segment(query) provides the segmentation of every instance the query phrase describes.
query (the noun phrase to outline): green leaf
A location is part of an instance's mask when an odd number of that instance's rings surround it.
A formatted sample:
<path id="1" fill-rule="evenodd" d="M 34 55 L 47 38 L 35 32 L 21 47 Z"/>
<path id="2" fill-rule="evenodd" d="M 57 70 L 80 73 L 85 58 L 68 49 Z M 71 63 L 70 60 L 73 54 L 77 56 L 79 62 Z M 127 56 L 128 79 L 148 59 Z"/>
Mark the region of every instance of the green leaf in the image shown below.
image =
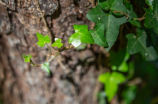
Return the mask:
<path id="1" fill-rule="evenodd" d="M 61 43 L 61 39 L 55 38 L 55 42 L 51 45 L 54 47 L 62 48 L 60 47 L 63 46 L 63 43 Z"/>
<path id="2" fill-rule="evenodd" d="M 109 78 L 108 82 L 106 83 L 106 87 L 105 88 L 108 99 L 108 101 L 112 100 L 112 99 L 117 92 L 118 88 L 118 84 L 123 83 L 125 81 L 125 77 L 120 73 L 116 72 L 113 72 Z"/>
<path id="3" fill-rule="evenodd" d="M 97 24 L 96 24 L 94 28 L 95 28 L 95 32 L 94 30 L 89 30 L 89 31 L 93 38 L 95 43 L 98 45 L 105 47 L 107 47 L 108 46 L 106 41 L 104 33 L 105 33 L 104 30 L 104 25 L 99 23 Z"/>
<path id="4" fill-rule="evenodd" d="M 123 5 L 123 0 L 114 0 L 114 1 L 111 7 L 111 11 L 112 11 L 114 15 L 118 16 L 122 16 L 123 14 L 122 13 L 126 13 L 127 11 L 127 10 L 124 4 Z M 118 11 L 121 12 L 121 13 L 117 13 L 114 11 Z"/>
<path id="5" fill-rule="evenodd" d="M 118 88 L 118 84 L 114 83 L 113 81 L 109 81 L 107 85 L 106 83 L 105 90 L 106 94 L 109 102 L 110 101 L 111 101 L 114 96 L 117 92 Z"/>
<path id="6" fill-rule="evenodd" d="M 98 4 L 97 6 L 90 11 L 88 13 L 86 16 L 88 19 L 96 23 L 96 24 L 100 23 L 104 24 L 105 28 L 105 37 L 107 41 L 108 45 L 108 48 L 104 48 L 107 50 L 105 51 L 109 51 L 114 44 L 116 40 L 119 33 L 119 29 L 120 25 L 126 22 L 127 22 L 126 16 L 121 17 L 117 17 L 113 16 L 114 15 L 110 12 L 111 13 L 105 13 Z"/>
<path id="7" fill-rule="evenodd" d="M 44 36 L 42 34 L 38 33 L 35 33 L 37 34 L 37 37 L 39 41 L 38 40 L 37 45 L 40 45 L 38 46 L 42 47 L 46 44 L 44 43 L 50 43 L 51 42 L 49 36 L 48 35 Z"/>
<path id="8" fill-rule="evenodd" d="M 41 65 L 41 68 L 48 73 L 50 73 L 49 64 L 50 63 L 46 62 L 45 63 Z"/>
<path id="9" fill-rule="evenodd" d="M 94 43 L 94 41 L 91 35 L 88 30 L 88 26 L 86 25 L 73 25 L 75 32 L 74 34 L 69 37 L 69 43 L 71 43 L 74 47 L 78 47 L 82 42 L 85 43 L 95 44 Z"/>
<path id="10" fill-rule="evenodd" d="M 30 62 L 30 59 L 33 57 L 30 55 L 22 55 L 23 59 L 24 57 L 24 62 Z"/>
<path id="11" fill-rule="evenodd" d="M 130 54 L 134 54 L 138 52 L 139 53 L 143 56 L 144 56 L 147 61 L 153 61 L 157 59 L 157 54 L 154 48 L 152 47 L 154 46 L 147 47 L 147 41 L 146 43 L 147 36 L 146 32 L 143 30 L 137 29 L 137 37 L 133 35 L 135 34 L 128 34 L 127 37 L 128 41 L 127 48 L 127 52 Z"/>
<path id="12" fill-rule="evenodd" d="M 129 71 L 128 70 L 128 66 L 127 62 L 124 61 L 118 68 L 118 71 L 125 72 Z"/>
<path id="13" fill-rule="evenodd" d="M 130 0 L 123 0 L 123 2 L 126 8 L 130 10 L 131 6 L 131 5 L 129 1 Z"/>
<path id="14" fill-rule="evenodd" d="M 153 10 L 153 1 L 155 0 L 145 0 L 146 3 L 149 7 L 150 5 L 151 10 Z"/>
<path id="15" fill-rule="evenodd" d="M 114 1 L 115 0 L 98 0 L 98 4 L 102 7 L 103 10 L 110 10 L 111 6 Z"/>
<path id="16" fill-rule="evenodd" d="M 122 92 L 122 96 L 124 99 L 125 104 L 131 104 L 131 102 L 135 99 L 137 90 L 136 87 L 137 89 L 136 85 L 132 85 L 134 86 L 128 86 L 127 89 L 126 89 Z"/>
<path id="17" fill-rule="evenodd" d="M 123 74 L 117 72 L 113 72 L 110 77 L 110 81 L 114 83 L 119 84 L 123 83 L 125 80 L 125 78 Z"/>
<path id="18" fill-rule="evenodd" d="M 130 57 L 130 56 L 127 52 L 126 55 L 123 61 L 119 67 L 118 66 L 118 71 L 125 72 L 127 72 L 129 69 L 127 62 L 127 61 Z"/>
<path id="19" fill-rule="evenodd" d="M 109 101 L 113 98 L 116 93 L 118 89 L 118 85 L 124 82 L 125 81 L 125 77 L 120 73 L 116 72 L 112 72 L 111 75 L 108 71 L 108 73 L 101 74 L 98 79 L 99 81 L 105 85 L 105 91 L 108 98 L 108 102 Z"/>
<path id="20" fill-rule="evenodd" d="M 137 27 L 141 27 L 140 21 L 136 20 L 131 20 L 128 22 Z M 137 14 L 133 11 L 133 7 L 130 3 L 130 11 L 132 18 L 137 18 Z"/>
<path id="21" fill-rule="evenodd" d="M 106 72 L 108 73 L 101 74 L 98 78 L 98 79 L 101 83 L 106 84 L 109 79 L 110 75 L 110 73 Z"/>
<path id="22" fill-rule="evenodd" d="M 154 28 L 154 30 L 158 35 L 158 0 L 154 0 L 153 7 L 153 11 L 151 11 L 147 9 L 146 8 L 146 12 L 145 25 L 144 23 L 145 27 L 150 28 Z"/>

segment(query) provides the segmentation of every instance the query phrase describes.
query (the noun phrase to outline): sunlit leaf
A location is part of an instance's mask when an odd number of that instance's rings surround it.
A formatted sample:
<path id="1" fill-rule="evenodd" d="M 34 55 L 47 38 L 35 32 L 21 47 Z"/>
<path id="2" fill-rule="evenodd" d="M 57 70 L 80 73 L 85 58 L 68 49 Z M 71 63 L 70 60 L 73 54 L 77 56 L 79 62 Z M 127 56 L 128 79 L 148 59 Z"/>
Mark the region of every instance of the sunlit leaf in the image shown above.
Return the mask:
<path id="1" fill-rule="evenodd" d="M 33 57 L 30 55 L 22 55 L 23 59 L 24 57 L 24 62 L 30 62 L 30 59 Z"/>
<path id="2" fill-rule="evenodd" d="M 45 63 L 41 65 L 41 68 L 48 73 L 50 73 L 49 64 L 50 63 L 46 62 Z"/>
<path id="3" fill-rule="evenodd" d="M 78 47 L 81 43 L 87 43 L 94 44 L 94 41 L 91 35 L 88 30 L 88 26 L 86 25 L 73 25 L 75 32 L 74 34 L 69 37 L 69 43 L 71 43 L 74 47 Z"/>
<path id="4" fill-rule="evenodd" d="M 58 39 L 58 37 L 52 45 L 54 47 L 56 47 L 61 48 L 63 45 L 63 43 L 61 43 L 61 39 Z"/>
<path id="5" fill-rule="evenodd" d="M 38 40 L 37 45 L 40 45 L 38 46 L 42 47 L 46 44 L 44 43 L 50 43 L 51 42 L 50 39 L 48 35 L 44 36 L 42 34 L 38 33 L 36 33 L 37 35 Z"/>

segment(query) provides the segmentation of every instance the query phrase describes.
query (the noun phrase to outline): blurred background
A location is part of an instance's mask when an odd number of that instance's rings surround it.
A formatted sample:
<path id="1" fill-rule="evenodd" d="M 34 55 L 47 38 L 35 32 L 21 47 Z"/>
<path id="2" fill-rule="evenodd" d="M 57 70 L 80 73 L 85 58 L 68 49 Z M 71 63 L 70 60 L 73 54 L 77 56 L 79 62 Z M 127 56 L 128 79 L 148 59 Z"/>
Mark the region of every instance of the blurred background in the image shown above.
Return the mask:
<path id="1" fill-rule="evenodd" d="M 97 5 L 97 0 L 39 0 L 39 5 L 47 23 L 47 27 L 41 17 L 41 13 L 37 10 L 37 6 L 36 0 L 0 0 L 0 104 L 158 104 L 158 61 L 150 62 L 145 61 L 140 54 L 130 55 L 127 54 L 125 49 L 127 44 L 126 33 L 136 33 L 136 28 L 129 23 L 124 24 L 120 26 L 120 32 L 117 40 L 110 52 L 106 52 L 104 48 L 96 45 L 85 44 L 81 44 L 78 48 L 64 51 L 53 60 L 50 64 L 51 75 L 49 75 L 38 67 L 33 67 L 28 63 L 25 64 L 21 54 L 31 54 L 33 57 L 33 61 L 38 64 L 43 63 L 46 59 L 49 52 L 46 47 L 40 48 L 37 44 L 36 32 L 46 35 L 49 34 L 48 27 L 52 35 L 52 42 L 56 36 L 56 38 L 61 38 L 65 46 L 68 45 L 68 38 L 74 33 L 73 24 L 84 24 L 88 25 L 89 29 L 93 29 L 95 24 L 89 21 L 86 17 L 87 12 Z M 106 72 L 111 72 L 119 67 L 122 63 L 127 64 L 122 66 L 117 71 L 122 73 L 126 78 L 125 82 L 119 85 L 117 93 L 109 103 L 106 97 L 106 92 L 103 85 L 98 80 L 99 75 Z M 146 5 L 144 0 L 130 0 L 130 2 L 133 6 L 133 10 L 137 13 L 138 17 L 142 17 L 145 12 L 142 7 Z M 141 24 L 143 24 L 142 20 Z"/>

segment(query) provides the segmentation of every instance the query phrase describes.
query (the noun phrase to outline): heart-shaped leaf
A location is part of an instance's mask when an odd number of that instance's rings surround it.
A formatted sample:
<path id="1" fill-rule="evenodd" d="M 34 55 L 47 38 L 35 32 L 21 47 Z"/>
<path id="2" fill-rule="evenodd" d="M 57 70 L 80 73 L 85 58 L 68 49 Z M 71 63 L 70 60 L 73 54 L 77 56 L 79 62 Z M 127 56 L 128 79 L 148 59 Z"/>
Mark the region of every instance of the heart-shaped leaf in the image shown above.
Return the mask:
<path id="1" fill-rule="evenodd" d="M 55 37 L 55 42 L 50 46 L 61 48 L 62 45 L 63 47 L 63 43 L 60 42 L 63 40 L 56 38 Z"/>
<path id="2" fill-rule="evenodd" d="M 40 45 L 38 46 L 42 47 L 46 44 L 44 43 L 50 43 L 51 42 L 49 36 L 48 35 L 44 36 L 42 34 L 38 33 L 35 33 L 37 34 L 37 37 L 39 41 L 38 40 L 37 45 Z"/>
<path id="3" fill-rule="evenodd" d="M 73 25 L 75 32 L 74 34 L 69 37 L 69 43 L 71 43 L 74 47 L 78 47 L 82 42 L 84 43 L 88 43 L 93 44 L 94 42 L 94 41 L 91 35 L 88 30 L 88 26 L 86 25 Z"/>
<path id="4" fill-rule="evenodd" d="M 30 55 L 22 55 L 23 59 L 24 57 L 24 62 L 30 62 L 30 59 L 33 57 Z"/>
<path id="5" fill-rule="evenodd" d="M 105 47 L 107 47 L 108 46 L 105 38 L 105 34 L 104 29 L 105 31 L 104 26 L 104 25 L 100 23 L 97 23 L 99 24 L 95 25 L 94 29 L 95 27 L 95 31 L 90 29 L 89 31 L 93 38 L 95 43 L 98 45 Z"/>
<path id="6" fill-rule="evenodd" d="M 50 73 L 49 64 L 50 63 L 46 62 L 42 64 L 41 67 L 42 69 L 48 73 Z"/>
<path id="7" fill-rule="evenodd" d="M 127 51 L 129 54 L 133 54 L 138 53 L 142 54 L 142 56 L 144 56 L 147 61 L 153 61 L 157 59 L 157 54 L 154 48 L 152 47 L 154 46 L 148 46 L 147 48 L 147 43 L 146 38 L 147 40 L 147 35 L 145 31 L 143 30 L 137 29 L 137 37 L 133 34 L 128 34 L 127 36 L 128 42 L 127 47 Z"/>

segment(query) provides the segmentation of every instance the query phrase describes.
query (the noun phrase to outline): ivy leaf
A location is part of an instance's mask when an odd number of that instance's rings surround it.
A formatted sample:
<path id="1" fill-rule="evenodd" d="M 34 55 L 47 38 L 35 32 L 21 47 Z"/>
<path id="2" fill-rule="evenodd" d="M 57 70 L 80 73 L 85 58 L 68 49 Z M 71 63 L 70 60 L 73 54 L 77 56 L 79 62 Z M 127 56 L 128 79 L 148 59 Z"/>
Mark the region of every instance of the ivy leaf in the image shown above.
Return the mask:
<path id="1" fill-rule="evenodd" d="M 61 48 L 62 45 L 63 47 L 63 43 L 61 43 L 61 39 L 55 38 L 55 42 L 50 46 Z"/>
<path id="2" fill-rule="evenodd" d="M 128 22 L 137 27 L 141 27 L 140 21 L 135 20 L 131 20 Z M 132 18 L 137 18 L 137 14 L 133 11 L 133 7 L 130 3 L 130 10 L 129 8 Z"/>
<path id="3" fill-rule="evenodd" d="M 42 69 L 48 73 L 50 73 L 49 64 L 50 63 L 46 62 L 42 64 L 41 67 Z"/>
<path id="4" fill-rule="evenodd" d="M 124 4 L 123 5 L 123 0 L 114 0 L 113 5 L 112 3 L 111 9 L 114 15 L 118 16 L 122 16 L 123 14 L 122 13 L 126 13 L 127 11 L 127 10 Z M 118 11 L 121 12 L 121 13 L 117 13 L 114 11 Z"/>
<path id="5" fill-rule="evenodd" d="M 104 24 L 105 28 L 105 37 L 107 41 L 108 45 L 108 48 L 104 48 L 107 50 L 105 51 L 109 51 L 114 44 L 116 40 L 119 33 L 119 29 L 120 25 L 128 21 L 126 18 L 126 16 L 120 17 L 115 17 L 111 12 L 109 13 L 105 13 L 98 4 L 97 6 L 90 11 L 88 13 L 86 16 L 88 19 L 96 23 L 96 24 L 100 23 Z"/>
<path id="6" fill-rule="evenodd" d="M 154 30 L 158 35 L 158 0 L 154 0 L 153 7 L 153 11 L 151 11 L 147 9 L 146 8 L 146 12 L 145 25 L 144 23 L 145 27 L 150 28 L 154 28 Z"/>
<path id="7" fill-rule="evenodd" d="M 42 47 L 46 44 L 44 43 L 50 43 L 51 42 L 49 36 L 48 35 L 44 36 L 42 34 L 38 33 L 35 33 L 37 34 L 37 37 L 39 41 L 38 40 L 37 45 L 40 45 L 38 46 Z"/>
<path id="8" fill-rule="evenodd" d="M 145 0 L 146 4 L 151 7 L 151 10 L 153 10 L 153 0 Z"/>
<path id="9" fill-rule="evenodd" d="M 109 79 L 110 75 L 110 73 L 106 72 L 108 73 L 101 74 L 98 78 L 98 79 L 101 83 L 106 84 Z"/>
<path id="10" fill-rule="evenodd" d="M 30 62 L 30 59 L 33 57 L 30 55 L 22 55 L 23 59 L 24 57 L 24 62 Z"/>
<path id="11" fill-rule="evenodd" d="M 109 102 L 110 101 L 111 101 L 114 96 L 117 92 L 118 88 L 118 86 L 115 82 L 114 84 L 113 81 L 108 81 L 108 82 L 105 87 L 105 91 Z"/>
<path id="12" fill-rule="evenodd" d="M 123 74 L 117 72 L 113 72 L 110 77 L 110 81 L 115 82 L 113 83 L 119 84 L 123 83 L 125 80 L 125 78 Z"/>
<path id="13" fill-rule="evenodd" d="M 127 48 L 127 52 L 130 54 L 140 53 L 147 61 L 153 61 L 157 59 L 157 54 L 154 48 L 152 47 L 154 46 L 147 47 L 147 41 L 146 43 L 147 36 L 146 32 L 143 30 L 137 29 L 137 36 L 138 34 L 137 38 L 134 34 L 128 34 L 127 37 L 128 41 Z"/>
<path id="14" fill-rule="evenodd" d="M 112 72 L 111 75 L 108 71 L 107 73 L 101 74 L 98 79 L 99 79 L 99 81 L 105 85 L 105 91 L 109 101 L 112 99 L 117 92 L 118 88 L 118 85 L 124 82 L 125 80 L 125 78 L 123 74 L 116 72 Z"/>
<path id="15" fill-rule="evenodd" d="M 90 29 L 89 31 L 93 38 L 95 43 L 98 45 L 105 47 L 107 47 L 108 46 L 106 41 L 104 33 L 105 33 L 104 30 L 104 25 L 100 23 L 97 23 L 99 24 L 95 25 L 94 29 L 95 27 L 95 31 Z"/>
<path id="16" fill-rule="evenodd" d="M 98 4 L 102 7 L 103 10 L 110 10 L 110 8 L 114 0 L 98 0 Z"/>
<path id="17" fill-rule="evenodd" d="M 88 26 L 86 25 L 73 25 L 75 32 L 74 34 L 69 37 L 69 43 L 71 43 L 74 47 L 78 47 L 82 42 L 84 43 L 88 43 L 93 44 L 94 42 L 94 41 L 91 35 L 88 30 Z"/>

